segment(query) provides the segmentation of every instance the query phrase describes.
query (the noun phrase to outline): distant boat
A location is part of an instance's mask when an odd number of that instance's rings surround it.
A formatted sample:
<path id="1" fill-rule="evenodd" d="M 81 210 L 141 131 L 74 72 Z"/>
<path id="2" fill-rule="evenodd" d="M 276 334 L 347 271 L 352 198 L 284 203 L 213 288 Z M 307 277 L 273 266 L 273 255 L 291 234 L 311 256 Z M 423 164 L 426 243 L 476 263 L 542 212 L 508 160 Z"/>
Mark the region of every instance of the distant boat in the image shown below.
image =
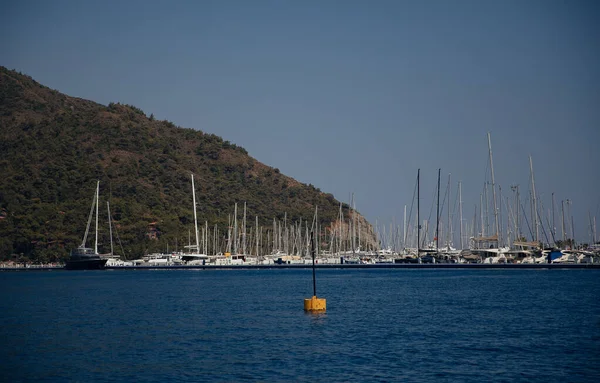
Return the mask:
<path id="1" fill-rule="evenodd" d="M 101 257 L 98 253 L 98 213 L 99 191 L 99 182 L 98 180 L 96 191 L 88 220 L 86 231 L 81 245 L 77 248 L 72 250 L 69 259 L 66 263 L 65 268 L 68 270 L 91 270 L 104 269 L 107 259 Z M 86 242 L 94 210 L 96 206 L 96 227 L 95 244 L 94 249 L 85 247 Z"/>
<path id="2" fill-rule="evenodd" d="M 197 220 L 196 201 L 195 194 L 194 175 L 191 174 L 192 187 L 193 201 L 193 206 L 195 229 L 195 235 L 196 245 L 185 246 L 191 250 L 194 248 L 195 252 L 187 253 L 181 255 L 181 260 L 186 264 L 190 265 L 205 264 L 209 258 L 208 255 L 200 252 L 200 247 L 198 227 Z"/>

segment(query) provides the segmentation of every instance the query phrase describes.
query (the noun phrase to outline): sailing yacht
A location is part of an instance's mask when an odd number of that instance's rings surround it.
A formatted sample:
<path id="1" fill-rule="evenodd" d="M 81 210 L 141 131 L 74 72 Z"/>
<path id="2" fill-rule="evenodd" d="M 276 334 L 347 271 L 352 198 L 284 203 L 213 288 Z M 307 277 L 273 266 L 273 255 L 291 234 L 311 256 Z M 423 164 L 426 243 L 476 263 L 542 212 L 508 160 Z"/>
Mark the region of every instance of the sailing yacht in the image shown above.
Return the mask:
<path id="1" fill-rule="evenodd" d="M 487 136 L 488 140 L 489 162 L 491 173 L 491 183 L 493 194 L 493 200 L 494 222 L 495 234 L 486 236 L 484 236 L 483 229 L 480 237 L 475 237 L 471 238 L 471 254 L 478 255 L 483 263 L 508 263 L 509 259 L 507 255 L 511 248 L 507 246 L 500 246 L 500 228 L 499 223 L 495 181 L 490 133 L 488 132 Z"/>
<path id="2" fill-rule="evenodd" d="M 104 269 L 107 259 L 102 258 L 98 253 L 98 211 L 99 189 L 99 181 L 97 181 L 97 186 L 89 216 L 86 231 L 82 242 L 80 246 L 72 250 L 69 259 L 66 263 L 65 268 L 68 270 L 85 270 Z M 87 237 L 91 223 L 91 221 L 94 211 L 94 207 L 96 207 L 95 245 L 93 249 L 85 247 Z"/>
<path id="3" fill-rule="evenodd" d="M 196 202 L 195 193 L 194 176 L 195 175 L 191 174 L 192 185 L 193 199 L 194 222 L 195 224 L 195 236 L 196 244 L 194 245 L 187 246 L 191 250 L 195 248 L 196 252 L 187 253 L 182 255 L 181 258 L 182 261 L 189 265 L 201 264 L 205 264 L 209 257 L 205 254 L 200 252 L 200 248 L 198 227 L 197 220 Z"/>

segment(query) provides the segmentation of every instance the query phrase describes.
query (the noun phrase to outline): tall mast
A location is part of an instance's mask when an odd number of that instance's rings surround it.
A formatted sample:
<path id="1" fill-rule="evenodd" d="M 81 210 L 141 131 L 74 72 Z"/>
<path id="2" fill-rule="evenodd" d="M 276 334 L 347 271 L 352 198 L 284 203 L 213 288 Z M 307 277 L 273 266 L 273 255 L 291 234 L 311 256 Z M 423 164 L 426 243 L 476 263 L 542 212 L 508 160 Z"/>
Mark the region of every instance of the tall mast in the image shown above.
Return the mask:
<path id="1" fill-rule="evenodd" d="M 232 230 L 231 223 L 231 214 L 229 214 L 228 217 L 228 226 L 227 239 L 227 243 L 226 252 L 231 254 L 232 249 L 231 238 L 231 228 Z"/>
<path id="2" fill-rule="evenodd" d="M 420 221 L 420 169 L 418 169 L 417 180 L 417 256 L 419 256 L 420 244 L 420 230 L 421 226 Z"/>
<path id="3" fill-rule="evenodd" d="M 533 211 L 533 215 L 535 231 L 535 242 L 539 241 L 539 226 L 537 212 L 538 212 L 537 205 L 537 201 L 535 189 L 534 174 L 533 175 L 532 158 L 530 154 L 529 158 L 530 166 L 531 179 L 532 191 Z"/>
<path id="4" fill-rule="evenodd" d="M 287 212 L 285 212 L 284 215 L 284 224 L 283 228 L 284 238 L 283 240 L 284 254 L 289 255 L 288 233 L 287 220 Z M 281 230 L 281 225 L 280 228 Z"/>
<path id="5" fill-rule="evenodd" d="M 406 221 L 406 217 L 407 207 L 405 204 L 404 208 L 403 225 L 403 248 L 406 249 L 406 238 L 407 234 Z"/>
<path id="6" fill-rule="evenodd" d="M 237 217 L 237 202 L 235 202 L 234 210 L 234 214 L 233 223 L 234 221 L 233 228 L 233 254 L 237 254 L 238 246 Z"/>
<path id="7" fill-rule="evenodd" d="M 594 244 L 595 243 L 593 222 L 592 219 L 591 215 L 591 211 L 588 211 L 588 215 L 590 227 L 590 239 L 592 244 Z"/>
<path id="8" fill-rule="evenodd" d="M 246 200 L 244 203 L 244 208 L 243 225 L 242 244 L 243 254 L 246 254 Z"/>
<path id="9" fill-rule="evenodd" d="M 209 248 L 208 250 L 209 244 L 209 233 L 208 222 L 206 219 L 205 224 L 205 228 L 203 242 L 204 242 L 203 246 L 204 246 L 203 254 L 209 254 Z"/>
<path id="10" fill-rule="evenodd" d="M 96 203 L 96 193 L 94 193 L 90 210 L 86 227 L 86 229 L 81 245 L 78 247 L 84 248 L 87 241 L 87 239 L 94 211 L 94 207 Z"/>
<path id="11" fill-rule="evenodd" d="M 462 190 L 461 183 L 459 180 L 459 204 L 460 232 L 460 250 L 464 249 L 463 244 L 463 225 L 462 206 Z"/>
<path id="12" fill-rule="evenodd" d="M 502 192 L 501 185 L 498 186 L 499 199 L 500 205 L 498 209 L 498 218 L 499 224 L 498 229 L 499 235 L 500 233 L 498 240 L 499 240 L 498 245 L 500 248 L 500 240 L 501 238 L 503 243 L 504 241 L 504 237 L 502 229 L 502 222 L 503 224 L 502 217 Z"/>
<path id="13" fill-rule="evenodd" d="M 356 229 L 357 217 L 354 198 L 354 193 L 352 193 L 352 211 L 353 213 L 352 218 L 353 223 L 352 228 L 352 240 L 353 252 L 355 251 L 356 247 Z"/>
<path id="14" fill-rule="evenodd" d="M 515 186 L 511 186 L 511 189 L 516 192 L 515 201 L 516 208 L 515 209 L 516 214 L 515 215 L 515 233 L 516 231 L 515 239 L 519 241 L 521 237 L 519 220 L 520 212 L 520 200 L 519 189 L 519 185 L 513 185 Z"/>
<path id="15" fill-rule="evenodd" d="M 483 195 L 483 199 L 485 203 L 485 212 L 484 217 L 485 227 L 485 231 L 488 235 L 492 232 L 490 229 L 489 208 L 489 195 L 488 188 L 489 182 L 485 181 L 484 184 Z M 482 209 L 482 213 L 483 215 L 483 211 Z"/>
<path id="16" fill-rule="evenodd" d="M 475 203 L 474 209 L 474 213 L 472 230 L 472 234 L 473 238 L 477 237 L 477 232 L 476 234 L 477 228 L 477 206 Z M 470 245 L 471 247 L 471 242 Z"/>
<path id="17" fill-rule="evenodd" d="M 109 226 L 110 239 L 111 253 L 110 251 L 111 256 L 112 256 L 114 252 L 113 248 L 112 231 L 112 227 L 110 210 L 109 201 L 107 201 L 108 218 Z"/>
<path id="18" fill-rule="evenodd" d="M 441 169 L 438 169 L 438 173 L 437 192 L 437 207 L 436 228 L 436 233 L 435 237 L 436 251 L 437 253 L 439 250 L 439 226 L 440 216 L 439 218 L 440 212 L 439 200 L 440 198 L 440 181 Z"/>
<path id="19" fill-rule="evenodd" d="M 507 195 L 506 197 L 506 206 L 507 214 L 506 235 L 507 235 L 506 242 L 509 247 L 511 247 L 515 240 L 516 236 L 512 237 L 515 233 L 511 228 L 511 222 L 514 228 L 514 213 L 510 203 L 510 199 Z"/>
<path id="20" fill-rule="evenodd" d="M 281 250 L 280 241 L 280 221 L 274 217 L 273 222 L 274 227 L 273 236 L 273 245 L 274 247 L 273 254 L 275 254 Z"/>
<path id="21" fill-rule="evenodd" d="M 343 217 L 342 208 L 342 204 L 340 201 L 339 210 L 339 220 L 338 218 L 339 225 L 339 229 L 338 248 L 338 253 L 341 253 L 342 249 L 342 229 Z"/>
<path id="22" fill-rule="evenodd" d="M 563 247 L 566 240 L 565 225 L 564 212 L 564 200 L 561 200 L 561 207 L 562 221 L 562 225 L 563 243 Z"/>
<path id="23" fill-rule="evenodd" d="M 596 222 L 596 216 L 594 216 L 593 221 L 593 239 L 595 245 L 597 241 L 597 237 Z"/>
<path id="24" fill-rule="evenodd" d="M 361 229 L 362 229 L 361 225 L 361 221 L 360 219 L 359 221 L 357 216 L 358 224 L 358 247 L 360 250 L 361 246 Z M 318 234 L 319 234 L 317 229 L 317 239 L 319 238 Z M 318 253 L 318 245 L 317 247 L 317 255 Z M 365 247 L 366 249 L 366 246 Z"/>
<path id="25" fill-rule="evenodd" d="M 198 232 L 197 216 L 196 207 L 195 189 L 193 172 L 191 175 L 192 182 L 193 200 L 194 219 L 195 223 L 195 230 L 196 246 L 196 250 L 199 254 L 200 250 Z"/>
<path id="26" fill-rule="evenodd" d="M 493 196 L 494 210 L 495 224 L 496 236 L 498 240 L 498 246 L 500 242 L 499 236 L 498 238 L 499 232 L 498 214 L 497 205 L 496 192 L 495 183 L 493 163 L 493 158 L 492 154 L 491 141 L 490 133 L 488 132 L 489 159 L 490 160 L 491 176 L 492 180 Z"/>
<path id="27" fill-rule="evenodd" d="M 447 216 L 448 220 L 447 221 L 448 223 L 446 231 L 446 242 L 447 250 L 450 250 L 450 241 L 451 231 L 450 210 L 450 199 L 451 193 L 450 189 L 451 183 L 451 175 L 449 172 L 448 178 L 448 182 L 447 191 L 448 189 Z"/>
<path id="28" fill-rule="evenodd" d="M 257 258 L 259 255 L 259 231 L 258 216 L 255 216 L 256 232 L 256 252 Z"/>
<path id="29" fill-rule="evenodd" d="M 95 226 L 96 224 L 95 231 L 96 231 L 95 236 L 95 244 L 94 251 L 95 249 L 95 254 L 98 254 L 98 215 L 99 195 L 99 180 L 97 181 L 96 200 L 96 217 Z"/>
<path id="30" fill-rule="evenodd" d="M 553 238 L 555 241 L 556 235 L 555 216 L 555 203 L 554 192 L 552 192 L 552 228 Z"/>
<path id="31" fill-rule="evenodd" d="M 572 201 L 569 199 L 567 199 L 568 209 L 569 209 L 569 213 L 571 220 L 571 236 L 572 244 L 571 248 L 574 249 L 575 243 L 574 228 L 574 224 L 572 210 Z"/>
<path id="32" fill-rule="evenodd" d="M 481 237 L 483 237 L 485 236 L 484 225 L 484 217 L 483 213 L 484 209 L 483 200 L 483 194 L 480 193 L 480 212 L 481 230 Z"/>
<path id="33" fill-rule="evenodd" d="M 352 249 L 352 252 L 354 255 L 355 251 L 355 242 L 354 238 L 355 234 L 355 229 L 354 224 L 355 222 L 354 217 L 355 219 L 354 204 L 354 193 L 351 193 L 351 200 L 349 208 L 349 234 L 351 236 L 350 245 Z"/>

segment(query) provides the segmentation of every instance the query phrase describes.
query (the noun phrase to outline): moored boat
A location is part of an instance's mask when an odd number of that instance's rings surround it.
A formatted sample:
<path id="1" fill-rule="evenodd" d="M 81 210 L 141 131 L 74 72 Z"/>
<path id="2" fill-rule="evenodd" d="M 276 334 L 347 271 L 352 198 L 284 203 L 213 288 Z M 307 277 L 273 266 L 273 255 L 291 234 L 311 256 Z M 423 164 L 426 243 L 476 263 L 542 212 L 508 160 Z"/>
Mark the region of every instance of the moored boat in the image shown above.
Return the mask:
<path id="1" fill-rule="evenodd" d="M 98 253 L 98 213 L 99 191 L 99 180 L 97 186 L 89 216 L 87 226 L 83 240 L 80 246 L 70 252 L 70 256 L 65 265 L 65 269 L 70 270 L 91 270 L 104 269 L 108 259 L 101 257 Z M 94 207 L 96 207 L 96 236 L 94 249 L 85 247 L 86 240 L 88 235 L 92 217 L 94 212 Z"/>
<path id="2" fill-rule="evenodd" d="M 83 247 L 79 247 L 72 250 L 69 259 L 66 263 L 65 268 L 69 270 L 91 270 L 104 269 L 108 259 L 102 257 L 98 254 L 94 252 L 94 249 Z"/>

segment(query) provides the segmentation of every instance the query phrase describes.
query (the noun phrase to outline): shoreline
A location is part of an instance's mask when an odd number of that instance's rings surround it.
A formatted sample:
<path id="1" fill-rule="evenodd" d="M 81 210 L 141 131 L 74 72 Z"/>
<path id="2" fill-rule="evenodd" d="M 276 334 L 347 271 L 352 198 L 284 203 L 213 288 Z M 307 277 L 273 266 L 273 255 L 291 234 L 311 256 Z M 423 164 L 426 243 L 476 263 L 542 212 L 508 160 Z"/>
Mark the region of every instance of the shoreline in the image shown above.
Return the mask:
<path id="1" fill-rule="evenodd" d="M 315 269 L 474 269 L 476 270 L 485 269 L 583 269 L 600 270 L 600 264 L 596 263 L 592 264 L 583 263 L 575 264 L 482 264 L 478 263 L 472 264 L 468 264 L 438 263 L 434 264 L 402 263 L 382 263 L 380 264 L 319 264 L 315 265 Z M 162 265 L 140 266 L 107 266 L 102 270 L 237 270 L 257 270 L 280 269 L 313 269 L 311 264 L 272 264 L 268 265 Z M 0 271 L 48 271 L 63 270 L 68 271 L 64 267 L 58 266 L 52 266 L 48 267 L 0 267 Z"/>

